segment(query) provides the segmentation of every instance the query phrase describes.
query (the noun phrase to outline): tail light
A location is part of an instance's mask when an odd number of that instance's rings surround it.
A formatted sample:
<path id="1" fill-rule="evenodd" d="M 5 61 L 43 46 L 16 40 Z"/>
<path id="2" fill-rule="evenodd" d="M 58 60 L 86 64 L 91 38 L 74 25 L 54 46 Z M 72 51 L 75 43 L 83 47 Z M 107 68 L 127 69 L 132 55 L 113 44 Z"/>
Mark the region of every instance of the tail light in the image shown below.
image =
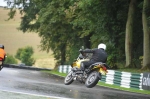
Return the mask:
<path id="1" fill-rule="evenodd" d="M 103 70 L 107 71 L 106 70 L 108 69 L 104 66 L 102 66 Z"/>
<path id="2" fill-rule="evenodd" d="M 103 65 L 99 64 L 98 66 L 104 70 L 107 71 L 107 68 Z"/>
<path id="3" fill-rule="evenodd" d="M 103 65 L 99 64 L 98 66 L 99 68 L 103 68 L 103 70 L 107 70 L 107 68 Z"/>

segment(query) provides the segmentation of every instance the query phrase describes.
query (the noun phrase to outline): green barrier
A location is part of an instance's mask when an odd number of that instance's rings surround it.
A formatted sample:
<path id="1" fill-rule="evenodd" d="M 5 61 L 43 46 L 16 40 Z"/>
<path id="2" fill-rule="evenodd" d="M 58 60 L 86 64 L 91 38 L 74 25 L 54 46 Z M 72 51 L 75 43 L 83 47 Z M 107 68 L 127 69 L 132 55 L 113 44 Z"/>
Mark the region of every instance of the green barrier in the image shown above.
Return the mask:
<path id="1" fill-rule="evenodd" d="M 135 88 L 140 90 L 144 90 L 142 89 L 142 85 L 143 73 L 139 74 L 141 73 L 135 73 L 123 72 L 111 70 L 108 70 L 108 72 L 106 76 L 102 75 L 102 77 L 100 81 L 103 82 L 107 83 L 108 84 L 112 84 L 127 88 Z M 71 66 L 69 65 L 62 65 L 60 66 L 59 67 L 59 72 L 65 73 L 69 73 L 67 72 L 71 71 Z M 150 74 L 146 74 L 147 78 L 144 79 L 145 83 L 146 82 L 150 81 Z M 150 88 L 150 83 L 147 84 L 148 88 L 146 89 L 150 89 L 149 86 Z"/>

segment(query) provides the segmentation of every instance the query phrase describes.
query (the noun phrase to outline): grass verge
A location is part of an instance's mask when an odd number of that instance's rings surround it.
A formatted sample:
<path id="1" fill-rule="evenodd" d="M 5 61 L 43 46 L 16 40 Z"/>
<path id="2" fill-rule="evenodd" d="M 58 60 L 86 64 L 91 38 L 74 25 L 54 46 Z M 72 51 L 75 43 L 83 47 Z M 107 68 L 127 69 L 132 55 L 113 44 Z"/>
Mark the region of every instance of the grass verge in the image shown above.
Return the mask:
<path id="1" fill-rule="evenodd" d="M 126 88 L 115 85 L 106 84 L 105 82 L 98 82 L 98 84 L 97 85 L 110 88 L 116 89 L 124 91 L 133 92 L 135 93 L 146 94 L 150 95 L 150 91 L 146 90 L 142 90 L 131 88 Z M 43 71 L 43 72 L 52 74 L 64 77 L 68 74 L 65 73 L 61 73 L 57 71 Z"/>
<path id="2" fill-rule="evenodd" d="M 141 90 L 134 88 L 126 88 L 115 85 L 113 85 L 107 84 L 103 82 L 99 82 L 98 85 L 101 86 L 111 88 L 125 91 L 137 93 L 143 94 L 147 94 L 150 95 L 150 91 L 146 90 Z"/>
<path id="3" fill-rule="evenodd" d="M 57 71 L 53 70 L 54 71 L 48 71 L 44 70 L 43 72 L 52 74 L 64 77 L 68 74 L 65 73 L 61 73 Z"/>

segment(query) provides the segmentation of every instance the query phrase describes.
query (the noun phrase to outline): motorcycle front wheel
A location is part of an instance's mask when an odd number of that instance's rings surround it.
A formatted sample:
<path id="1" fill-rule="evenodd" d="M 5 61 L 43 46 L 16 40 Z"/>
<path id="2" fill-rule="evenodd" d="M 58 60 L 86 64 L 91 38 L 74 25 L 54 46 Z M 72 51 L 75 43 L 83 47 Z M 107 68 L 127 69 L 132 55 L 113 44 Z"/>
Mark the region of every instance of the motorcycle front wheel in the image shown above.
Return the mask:
<path id="1" fill-rule="evenodd" d="M 65 78 L 64 83 L 65 85 L 69 85 L 70 84 L 74 81 L 72 75 L 72 73 L 74 72 L 70 71 Z"/>
<path id="2" fill-rule="evenodd" d="M 85 85 L 87 86 L 85 87 L 92 88 L 93 87 L 98 83 L 99 79 L 98 72 L 95 71 L 91 73 L 90 74 L 86 80 Z"/>

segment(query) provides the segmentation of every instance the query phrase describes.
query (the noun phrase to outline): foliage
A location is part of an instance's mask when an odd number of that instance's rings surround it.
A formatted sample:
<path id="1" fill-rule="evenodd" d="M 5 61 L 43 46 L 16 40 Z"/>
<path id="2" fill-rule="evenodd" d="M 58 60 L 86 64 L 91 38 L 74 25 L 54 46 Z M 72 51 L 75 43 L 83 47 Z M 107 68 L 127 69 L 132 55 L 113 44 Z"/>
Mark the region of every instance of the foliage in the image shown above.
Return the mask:
<path id="1" fill-rule="evenodd" d="M 28 46 L 27 47 L 21 48 L 18 49 L 16 54 L 15 57 L 20 60 L 22 61 L 20 62 L 27 64 L 25 65 L 32 66 L 35 62 L 35 60 L 30 56 L 32 56 L 34 52 L 32 47 Z"/>
<path id="2" fill-rule="evenodd" d="M 17 61 L 14 56 L 7 53 L 6 55 L 8 56 L 6 57 L 4 63 L 9 64 L 17 64 Z"/>
<path id="3" fill-rule="evenodd" d="M 120 67 L 115 65 L 119 63 L 124 65 L 123 61 L 125 60 L 125 30 L 129 5 L 130 1 L 126 0 L 68 0 L 31 0 L 28 2 L 25 0 L 19 0 L 12 4 L 17 5 L 21 4 L 24 6 L 20 9 L 20 13 L 23 14 L 22 21 L 19 28 L 21 30 L 24 32 L 31 31 L 37 32 L 42 39 L 40 48 L 45 51 L 49 52 L 50 48 L 52 50 L 55 58 L 57 60 L 57 64 L 69 64 L 76 58 L 79 53 L 78 51 L 82 45 L 88 48 L 95 48 L 100 43 L 106 43 L 107 47 L 108 59 L 108 63 L 113 67 Z M 142 15 L 141 13 L 143 0 L 138 0 L 137 3 L 134 20 L 133 35 L 133 40 L 134 42 L 132 46 L 133 60 L 139 61 L 139 56 L 142 56 L 143 52 L 143 40 Z M 15 6 L 12 6 L 10 10 L 9 17 L 12 18 L 15 14 Z M 18 53 L 19 56 L 19 50 Z"/>

